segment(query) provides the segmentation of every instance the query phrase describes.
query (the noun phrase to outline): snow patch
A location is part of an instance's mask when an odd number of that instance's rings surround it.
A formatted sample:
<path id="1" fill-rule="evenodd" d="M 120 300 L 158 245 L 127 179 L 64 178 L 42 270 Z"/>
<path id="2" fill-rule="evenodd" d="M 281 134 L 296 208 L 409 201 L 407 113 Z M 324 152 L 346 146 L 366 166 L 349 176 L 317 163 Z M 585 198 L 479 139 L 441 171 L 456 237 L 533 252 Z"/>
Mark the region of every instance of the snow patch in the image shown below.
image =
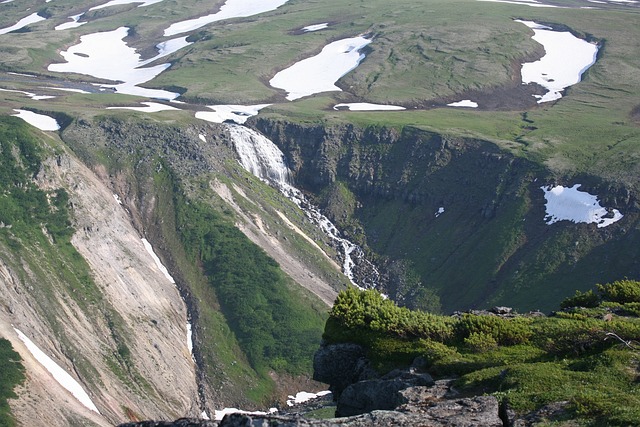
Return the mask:
<path id="1" fill-rule="evenodd" d="M 39 16 L 37 12 L 36 12 L 20 20 L 12 26 L 0 29 L 0 35 L 9 33 L 13 31 L 18 30 L 25 27 L 30 24 L 42 21 L 46 19 L 45 17 Z"/>
<path id="2" fill-rule="evenodd" d="M 440 207 L 436 213 L 435 214 L 436 219 L 438 217 L 445 212 L 445 208 L 444 207 Z"/>
<path id="3" fill-rule="evenodd" d="M 605 208 L 600 205 L 596 196 L 577 190 L 582 184 L 576 184 L 571 188 L 560 186 L 551 187 L 547 186 L 539 187 L 544 191 L 544 195 L 546 200 L 546 211 L 545 222 L 549 225 L 559 221 L 566 220 L 578 223 L 596 223 L 598 228 L 605 227 L 614 223 L 623 218 L 623 215 L 616 209 L 609 209 Z"/>
<path id="4" fill-rule="evenodd" d="M 124 109 L 137 111 L 146 112 L 150 113 L 171 110 L 179 110 L 178 108 L 159 103 L 151 102 L 144 102 L 140 103 L 147 106 L 143 107 L 129 107 L 125 106 L 107 107 L 107 109 Z"/>
<path id="5" fill-rule="evenodd" d="M 252 16 L 274 10 L 286 3 L 289 0 L 227 0 L 217 13 L 211 14 L 197 18 L 174 23 L 164 30 L 164 36 L 171 36 L 195 30 L 211 23 L 227 19 Z"/>
<path id="6" fill-rule="evenodd" d="M 171 66 L 167 63 L 145 68 L 141 67 L 175 51 L 189 44 L 185 38 L 167 41 L 158 45 L 159 53 L 152 58 L 143 61 L 135 49 L 128 46 L 123 40 L 129 33 L 129 27 L 121 27 L 112 31 L 94 33 L 81 36 L 80 41 L 81 42 L 60 53 L 67 63 L 50 64 L 47 70 L 55 72 L 84 74 L 99 78 L 123 82 L 115 85 L 100 85 L 104 88 L 113 88 L 119 93 L 154 98 L 171 100 L 177 98 L 180 94 L 161 90 L 148 89 L 137 86 L 151 80 Z"/>
<path id="7" fill-rule="evenodd" d="M 202 142 L 206 142 L 206 136 L 203 134 L 199 134 L 199 138 Z"/>
<path id="8" fill-rule="evenodd" d="M 117 194 L 113 194 L 113 196 L 116 202 L 120 205 L 122 205 L 123 204 L 120 198 Z"/>
<path id="9" fill-rule="evenodd" d="M 521 1 L 515 0 L 477 0 L 480 1 L 488 2 L 503 3 L 521 5 L 525 5 L 533 7 L 546 8 L 560 8 L 558 6 L 547 4 L 540 3 L 536 1 L 526 0 L 519 0 Z"/>
<path id="10" fill-rule="evenodd" d="M 41 130 L 46 131 L 55 131 L 60 129 L 58 122 L 53 118 L 42 114 L 38 114 L 31 111 L 22 110 L 18 109 L 13 109 L 19 114 L 15 114 L 12 116 L 17 116 L 31 125 Z"/>
<path id="11" fill-rule="evenodd" d="M 293 406 L 297 404 L 303 403 L 316 398 L 331 394 L 331 391 L 327 390 L 325 391 L 321 391 L 317 393 L 306 392 L 302 391 L 303 392 L 298 392 L 295 396 L 289 395 L 288 398 L 289 398 L 286 402 L 288 406 Z"/>
<path id="12" fill-rule="evenodd" d="M 250 105 L 246 106 L 240 105 L 212 105 L 207 107 L 213 110 L 213 112 L 204 111 L 200 112 L 196 112 L 195 117 L 199 119 L 215 123 L 222 123 L 226 121 L 232 121 L 238 124 L 244 124 L 249 117 L 257 115 L 260 110 L 271 105 L 272 104 L 260 104 L 256 105 Z"/>
<path id="13" fill-rule="evenodd" d="M 73 21 L 65 23 L 58 25 L 53 29 L 57 31 L 70 29 L 79 27 L 87 23 L 88 22 L 79 22 L 79 19 L 85 14 L 83 13 L 75 15 L 68 17 Z"/>
<path id="14" fill-rule="evenodd" d="M 288 92 L 286 99 L 293 100 L 318 93 L 330 91 L 342 91 L 334 84 L 340 78 L 357 67 L 366 56 L 359 51 L 372 41 L 362 36 L 350 38 L 342 39 L 326 45 L 318 55 L 302 60 L 276 74 L 269 82 L 272 87 L 282 89 Z"/>
<path id="15" fill-rule="evenodd" d="M 277 408 L 270 408 L 268 412 L 258 411 L 246 411 L 235 408 L 225 408 L 221 410 L 214 410 L 214 419 L 218 421 L 222 420 L 226 414 L 230 414 L 237 413 L 251 415 L 264 415 L 271 414 L 277 412 Z"/>
<path id="16" fill-rule="evenodd" d="M 362 103 L 341 103 L 334 106 L 334 110 L 339 110 L 343 108 L 347 108 L 351 111 L 394 111 L 405 110 L 405 107 L 400 106 L 388 105 L 384 104 Z"/>
<path id="17" fill-rule="evenodd" d="M 598 46 L 576 37 L 569 32 L 552 31 L 550 27 L 544 26 L 531 21 L 516 20 L 532 29 L 534 33 L 533 39 L 544 46 L 545 55 L 537 61 L 522 64 L 522 84 L 537 83 L 549 90 L 542 96 L 537 95 L 538 103 L 553 101 L 561 98 L 564 89 L 581 81 L 582 74 L 595 63 L 598 50 Z"/>
<path id="18" fill-rule="evenodd" d="M 50 373 L 59 384 L 67 390 L 82 404 L 89 409 L 99 414 L 99 411 L 83 388 L 75 379 L 48 356 L 22 332 L 16 328 L 14 329 L 19 338 L 25 345 L 34 358 Z"/>
<path id="19" fill-rule="evenodd" d="M 0 91 L 5 92 L 10 92 L 23 94 L 34 100 L 42 100 L 55 98 L 55 96 L 47 95 L 39 95 L 32 93 L 24 91 L 17 90 L 3 89 L 0 88 Z"/>
<path id="20" fill-rule="evenodd" d="M 166 268 L 162 263 L 154 251 L 150 243 L 145 238 L 141 238 L 142 241 L 146 250 L 152 257 L 156 265 L 159 269 L 170 282 L 175 284 L 175 281 Z"/>
<path id="21" fill-rule="evenodd" d="M 307 32 L 313 32 L 318 31 L 324 29 L 328 27 L 328 23 L 324 22 L 326 23 L 313 24 L 302 28 L 302 31 Z"/>
<path id="22" fill-rule="evenodd" d="M 135 3 L 143 3 L 137 7 L 143 7 L 158 3 L 164 0 L 112 0 L 104 4 L 89 9 L 89 11 L 97 10 L 113 6 L 119 5 L 123 5 Z"/>
<path id="23" fill-rule="evenodd" d="M 478 104 L 476 102 L 466 99 L 468 100 L 462 100 L 457 102 L 453 102 L 446 105 L 448 106 L 455 107 L 460 107 L 477 108 Z"/>
<path id="24" fill-rule="evenodd" d="M 186 325 L 187 337 L 187 346 L 190 354 L 193 355 L 193 341 L 192 336 L 193 336 L 191 323 L 187 323 Z"/>

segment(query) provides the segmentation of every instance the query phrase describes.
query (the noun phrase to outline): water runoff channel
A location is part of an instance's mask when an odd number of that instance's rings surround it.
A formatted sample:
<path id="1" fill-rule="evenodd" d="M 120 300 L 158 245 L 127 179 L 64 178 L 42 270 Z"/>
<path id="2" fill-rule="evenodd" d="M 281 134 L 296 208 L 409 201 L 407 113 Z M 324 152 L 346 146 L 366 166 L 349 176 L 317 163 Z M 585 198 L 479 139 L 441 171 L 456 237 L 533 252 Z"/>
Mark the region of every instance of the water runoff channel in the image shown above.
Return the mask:
<path id="1" fill-rule="evenodd" d="M 377 268 L 366 257 L 361 247 L 343 237 L 335 225 L 321 212 L 319 208 L 313 205 L 302 192 L 291 184 L 291 172 L 286 163 L 285 156 L 275 143 L 260 133 L 245 126 L 234 124 L 227 124 L 228 130 L 242 166 L 249 172 L 280 191 L 284 195 L 298 206 L 306 215 L 308 219 L 327 235 L 338 252 L 341 259 L 343 272 L 349 279 L 353 285 L 361 289 L 367 289 L 376 288 L 380 281 L 380 274 Z"/>

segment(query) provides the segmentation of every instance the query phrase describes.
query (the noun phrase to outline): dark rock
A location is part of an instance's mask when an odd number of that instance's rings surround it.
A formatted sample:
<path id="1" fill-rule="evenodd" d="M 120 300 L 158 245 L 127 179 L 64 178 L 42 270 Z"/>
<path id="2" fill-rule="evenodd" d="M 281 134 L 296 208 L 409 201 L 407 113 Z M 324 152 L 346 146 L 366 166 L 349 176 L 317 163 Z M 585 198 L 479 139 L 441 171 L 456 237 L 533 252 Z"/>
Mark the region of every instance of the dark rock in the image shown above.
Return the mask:
<path id="1" fill-rule="evenodd" d="M 364 356 L 364 351 L 361 346 L 354 344 L 333 344 L 331 345 L 324 345 L 314 354 L 314 374 L 313 379 L 330 385 L 330 389 L 336 399 L 337 399 L 344 389 L 351 384 L 360 380 L 373 378 L 378 376 L 376 372 L 370 367 L 368 362 Z"/>
<path id="2" fill-rule="evenodd" d="M 412 386 L 430 386 L 435 384 L 432 378 L 429 374 L 419 374 L 412 371 L 408 371 L 394 370 L 380 379 L 360 381 L 351 385 L 344 389 L 337 402 L 336 415 L 340 417 L 357 415 L 376 410 L 389 410 L 394 409 L 403 403 L 403 397 L 400 391 Z"/>

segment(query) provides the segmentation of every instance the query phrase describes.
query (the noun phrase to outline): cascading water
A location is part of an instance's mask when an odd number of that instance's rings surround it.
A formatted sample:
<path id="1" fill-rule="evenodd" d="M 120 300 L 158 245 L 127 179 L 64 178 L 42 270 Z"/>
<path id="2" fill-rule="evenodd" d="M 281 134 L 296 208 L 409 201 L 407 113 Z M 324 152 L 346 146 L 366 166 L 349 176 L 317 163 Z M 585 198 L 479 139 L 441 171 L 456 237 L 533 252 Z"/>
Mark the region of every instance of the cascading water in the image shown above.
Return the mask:
<path id="1" fill-rule="evenodd" d="M 260 133 L 246 127 L 234 124 L 228 124 L 228 129 L 241 164 L 247 171 L 278 189 L 304 211 L 308 218 L 315 224 L 329 237 L 339 250 L 343 259 L 343 272 L 355 286 L 362 288 L 375 288 L 379 282 L 379 273 L 373 264 L 366 259 L 363 250 L 359 246 L 340 236 L 340 232 L 330 220 L 308 201 L 302 192 L 290 184 L 290 171 L 286 165 L 285 157 L 278 147 L 270 140 Z M 358 274 L 359 270 L 367 271 L 367 274 Z"/>

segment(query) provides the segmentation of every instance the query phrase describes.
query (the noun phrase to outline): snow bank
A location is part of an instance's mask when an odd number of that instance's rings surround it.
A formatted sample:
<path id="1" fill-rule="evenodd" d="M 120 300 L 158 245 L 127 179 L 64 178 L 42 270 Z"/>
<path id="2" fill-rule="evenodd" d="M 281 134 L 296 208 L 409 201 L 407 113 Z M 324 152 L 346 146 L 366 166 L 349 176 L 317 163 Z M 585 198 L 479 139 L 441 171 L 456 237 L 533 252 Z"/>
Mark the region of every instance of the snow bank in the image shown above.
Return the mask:
<path id="1" fill-rule="evenodd" d="M 68 17 L 73 21 L 65 23 L 58 25 L 53 29 L 57 31 L 70 29 L 79 27 L 87 23 L 88 22 L 79 22 L 79 19 L 85 14 L 83 13 L 75 15 Z"/>
<path id="2" fill-rule="evenodd" d="M 405 110 L 405 107 L 390 105 L 383 104 L 361 103 L 341 103 L 334 106 L 334 110 L 338 110 L 342 108 L 346 108 L 352 111 L 394 111 Z"/>
<path id="3" fill-rule="evenodd" d="M 226 19 L 251 16 L 269 11 L 274 10 L 286 3 L 289 0 L 227 0 L 217 13 L 211 14 L 198 18 L 183 21 L 172 24 L 164 31 L 164 36 L 171 36 L 195 30 L 211 23 Z"/>
<path id="4" fill-rule="evenodd" d="M 476 102 L 469 100 L 461 100 L 461 101 L 449 103 L 447 106 L 456 107 L 478 108 L 478 105 Z"/>
<path id="5" fill-rule="evenodd" d="M 576 37 L 569 32 L 562 32 L 554 31 L 550 28 L 531 21 L 516 20 L 532 29 L 534 33 L 533 39 L 544 46 L 545 55 L 537 61 L 523 64 L 521 72 L 523 84 L 537 83 L 549 90 L 546 94 L 538 97 L 538 103 L 553 101 L 561 98 L 564 89 L 581 81 L 581 76 L 589 67 L 595 63 L 598 50 L 598 46 Z"/>
<path id="6" fill-rule="evenodd" d="M 174 107 L 163 104 L 151 102 L 143 102 L 140 104 L 147 105 L 144 107 L 129 107 L 125 106 L 119 107 L 120 106 L 111 107 L 107 107 L 107 109 L 124 109 L 136 111 L 146 112 L 150 113 L 171 110 L 180 110 Z"/>
<path id="7" fill-rule="evenodd" d="M 244 124 L 248 118 L 258 114 L 261 109 L 271 105 L 272 104 L 260 104 L 256 105 L 250 105 L 246 106 L 240 105 L 212 105 L 207 107 L 213 110 L 212 112 L 196 112 L 195 117 L 199 119 L 215 123 L 222 123 L 226 121 L 232 121 L 238 124 Z"/>
<path id="8" fill-rule="evenodd" d="M 548 186 L 539 187 L 545 192 L 546 206 L 546 213 L 545 222 L 549 225 L 559 221 L 566 220 L 578 223 L 596 223 L 598 228 L 605 227 L 614 223 L 623 218 L 623 215 L 616 209 L 610 210 L 600 206 L 596 196 L 577 190 L 582 184 L 577 184 L 570 188 L 561 186 L 552 187 Z"/>
<path id="9" fill-rule="evenodd" d="M 296 63 L 290 67 L 278 72 L 269 82 L 272 87 L 282 89 L 288 92 L 287 99 L 293 100 L 314 94 L 329 91 L 342 91 L 339 87 L 335 86 L 336 81 L 359 65 L 365 55 L 359 51 L 372 41 L 359 36 L 336 41 L 325 46 L 319 54 Z"/>
<path id="10" fill-rule="evenodd" d="M 177 98 L 180 94 L 161 90 L 148 89 L 137 86 L 151 80 L 171 66 L 167 63 L 149 67 L 143 66 L 188 45 L 185 37 L 158 44 L 159 54 L 143 62 L 135 49 L 128 46 L 123 40 L 129 33 L 129 27 L 121 27 L 112 31 L 94 33 L 85 35 L 80 38 L 81 42 L 60 53 L 67 63 L 50 64 L 47 70 L 55 72 L 84 74 L 99 78 L 124 82 L 116 85 L 100 85 L 104 87 L 114 88 L 118 93 L 154 98 L 171 100 Z"/>
<path id="11" fill-rule="evenodd" d="M 255 411 L 246 411 L 235 408 L 225 408 L 221 410 L 214 410 L 214 419 L 218 421 L 222 420 L 225 415 L 229 414 L 238 413 L 252 415 L 265 415 L 277 412 L 277 408 L 269 408 L 269 412 Z"/>
<path id="12" fill-rule="evenodd" d="M 13 31 L 18 30 L 25 27 L 30 24 L 42 21 L 46 19 L 46 18 L 39 16 L 37 12 L 36 12 L 20 20 L 12 26 L 0 29 L 0 35 L 9 33 Z"/>
<path id="13" fill-rule="evenodd" d="M 298 404 L 306 402 L 312 399 L 315 399 L 319 397 L 331 394 L 331 391 L 327 390 L 325 391 L 321 391 L 317 393 L 303 392 L 305 391 L 299 392 L 294 396 L 290 395 L 289 394 L 289 398 L 286 402 L 288 406 L 293 406 L 294 404 Z"/>
<path id="14" fill-rule="evenodd" d="M 175 284 L 175 281 L 166 268 L 155 253 L 150 243 L 145 238 L 141 238 L 142 241 L 146 250 L 152 257 L 156 265 L 159 269 L 170 282 Z"/>
<path id="15" fill-rule="evenodd" d="M 313 32 L 318 31 L 324 29 L 328 27 L 328 23 L 324 22 L 326 23 L 313 24 L 302 28 L 302 31 L 307 32 Z"/>
<path id="16" fill-rule="evenodd" d="M 13 109 L 19 114 L 14 114 L 14 116 L 17 116 L 31 125 L 41 130 L 46 131 L 55 131 L 60 129 L 60 127 L 56 120 L 53 118 L 42 114 L 38 114 L 31 111 L 22 110 L 18 109 Z"/>
<path id="17" fill-rule="evenodd" d="M 158 3 L 164 0 L 112 0 L 104 4 L 90 8 L 89 11 L 97 10 L 113 6 L 119 5 L 123 5 L 135 3 L 143 3 L 137 7 L 143 7 Z"/>
<path id="18" fill-rule="evenodd" d="M 77 381 L 54 361 L 41 350 L 24 334 L 19 330 L 15 328 L 14 329 L 20 339 L 25 345 L 29 351 L 38 362 L 44 366 L 46 370 L 50 373 L 59 384 L 67 390 L 82 404 L 89 409 L 99 414 L 101 414 L 88 395 Z"/>

